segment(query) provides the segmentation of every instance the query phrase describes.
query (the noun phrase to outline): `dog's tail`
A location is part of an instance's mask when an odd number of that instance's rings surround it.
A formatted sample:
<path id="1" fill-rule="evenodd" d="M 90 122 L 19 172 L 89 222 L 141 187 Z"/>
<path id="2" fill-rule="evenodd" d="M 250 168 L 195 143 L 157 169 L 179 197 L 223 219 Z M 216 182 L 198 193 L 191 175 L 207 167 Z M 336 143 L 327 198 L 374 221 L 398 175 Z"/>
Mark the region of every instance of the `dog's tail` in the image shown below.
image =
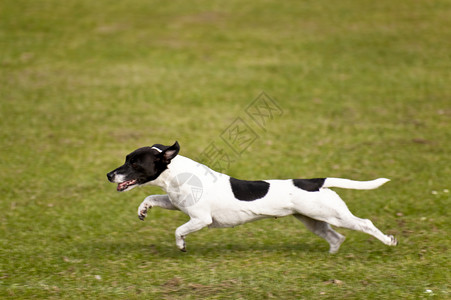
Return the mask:
<path id="1" fill-rule="evenodd" d="M 349 189 L 366 190 L 375 189 L 381 186 L 390 180 L 386 178 L 379 178 L 374 180 L 368 181 L 356 181 L 347 179 L 335 178 L 326 178 L 322 187 L 325 188 L 333 187 Z"/>

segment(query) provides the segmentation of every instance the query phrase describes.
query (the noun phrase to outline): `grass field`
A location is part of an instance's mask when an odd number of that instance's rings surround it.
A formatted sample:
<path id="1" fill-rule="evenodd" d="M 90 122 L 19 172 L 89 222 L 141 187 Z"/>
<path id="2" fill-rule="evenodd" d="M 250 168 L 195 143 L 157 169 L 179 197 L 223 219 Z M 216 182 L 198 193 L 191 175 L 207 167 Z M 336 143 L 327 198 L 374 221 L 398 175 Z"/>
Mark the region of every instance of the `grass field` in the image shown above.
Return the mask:
<path id="1" fill-rule="evenodd" d="M 451 3 L 447 1 L 321 1 L 175 1 L 1 0 L 0 5 L 0 298 L 21 299 L 94 299 L 450 299 L 450 267 L 451 81 Z M 391 248 L 365 234 L 338 228 L 347 238 L 337 255 L 329 255 L 327 242 L 311 234 L 296 218 L 268 219 L 230 229 L 204 229 L 187 237 L 187 254 L 175 248 L 174 230 L 188 219 L 183 213 L 153 208 L 145 222 L 139 221 L 135 211 L 145 196 L 162 191 L 151 186 L 120 194 L 106 179 L 105 173 L 122 164 L 125 154 L 141 146 L 179 141 L 184 156 L 196 158 L 212 143 L 229 151 L 221 136 L 238 117 L 258 134 L 252 144 L 227 167 L 227 173 L 241 179 L 336 177 L 358 179 L 389 178 L 393 181 L 374 191 L 337 190 L 356 216 L 371 219 L 382 231 L 397 236 L 400 246 Z M 283 112 L 260 127 L 246 114 L 246 108 L 262 91 L 274 99 Z"/>

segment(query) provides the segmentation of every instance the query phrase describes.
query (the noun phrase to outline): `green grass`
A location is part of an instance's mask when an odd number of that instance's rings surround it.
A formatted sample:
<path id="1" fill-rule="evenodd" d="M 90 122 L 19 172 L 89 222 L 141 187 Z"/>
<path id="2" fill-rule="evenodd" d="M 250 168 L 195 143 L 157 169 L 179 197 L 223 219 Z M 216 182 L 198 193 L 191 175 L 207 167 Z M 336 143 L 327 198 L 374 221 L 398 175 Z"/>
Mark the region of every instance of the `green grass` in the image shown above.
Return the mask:
<path id="1" fill-rule="evenodd" d="M 254 3 L 239 1 L 99 1 L 4 0 L 0 2 L 0 298 L 198 299 L 203 298 L 256 299 L 345 299 L 450 298 L 450 207 L 451 141 L 451 62 L 450 51 L 451 5 L 449 1 L 261 1 Z M 196 158 L 212 141 L 224 146 L 219 136 L 236 117 L 243 117 L 260 136 L 226 171 L 239 179 L 331 177 L 362 179 L 389 177 L 393 181 L 376 191 L 338 191 L 358 217 L 369 218 L 384 232 L 396 235 L 401 244 L 393 249 L 362 233 L 337 229 L 348 237 L 337 255 L 329 255 L 327 243 L 310 233 L 294 218 L 265 220 L 230 229 L 205 229 L 187 237 L 188 253 L 180 253 L 174 245 L 174 229 L 188 219 L 183 213 L 153 209 L 144 223 L 137 220 L 136 209 L 146 195 L 162 191 L 147 187 L 120 194 L 106 181 L 106 173 L 121 164 L 125 155 L 139 146 L 180 141 L 183 155 Z M 262 90 L 275 99 L 285 113 L 267 123 L 266 131 L 260 130 L 246 116 L 244 109 Z"/>

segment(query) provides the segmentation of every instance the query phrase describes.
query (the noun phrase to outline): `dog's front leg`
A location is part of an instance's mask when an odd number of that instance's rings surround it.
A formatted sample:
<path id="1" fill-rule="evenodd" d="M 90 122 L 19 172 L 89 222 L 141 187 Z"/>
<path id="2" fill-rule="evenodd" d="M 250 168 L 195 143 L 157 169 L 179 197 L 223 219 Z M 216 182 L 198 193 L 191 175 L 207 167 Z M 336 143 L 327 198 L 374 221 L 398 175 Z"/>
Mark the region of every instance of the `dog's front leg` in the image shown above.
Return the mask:
<path id="1" fill-rule="evenodd" d="M 156 206 L 171 210 L 178 210 L 178 208 L 173 205 L 170 200 L 168 195 L 151 195 L 147 197 L 146 197 L 139 207 L 138 210 L 138 216 L 140 220 L 144 220 L 144 219 L 147 215 L 148 209 L 153 208 L 151 207 Z"/>
<path id="2" fill-rule="evenodd" d="M 211 220 L 207 221 L 199 219 L 192 219 L 176 229 L 175 233 L 176 243 L 177 246 L 181 251 L 186 252 L 186 248 L 185 239 L 186 236 L 191 233 L 199 230 L 211 224 Z"/>

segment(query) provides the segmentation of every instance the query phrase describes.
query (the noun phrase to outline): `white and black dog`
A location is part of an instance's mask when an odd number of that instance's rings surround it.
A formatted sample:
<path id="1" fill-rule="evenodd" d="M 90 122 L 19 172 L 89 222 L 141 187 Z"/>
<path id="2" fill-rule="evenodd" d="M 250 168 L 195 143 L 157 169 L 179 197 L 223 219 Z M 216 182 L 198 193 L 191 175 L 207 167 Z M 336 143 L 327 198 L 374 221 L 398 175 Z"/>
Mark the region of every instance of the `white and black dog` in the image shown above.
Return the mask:
<path id="1" fill-rule="evenodd" d="M 171 146 L 157 145 L 140 148 L 126 156 L 125 164 L 107 174 L 109 181 L 118 184 L 117 191 L 128 191 L 137 186 L 144 185 L 160 186 L 168 194 L 164 195 L 152 195 L 145 198 L 138 210 L 138 215 L 141 220 L 145 218 L 149 209 L 155 206 L 171 210 L 180 210 L 190 217 L 189 221 L 175 230 L 176 245 L 180 250 L 185 251 L 185 236 L 206 227 L 231 227 L 259 219 L 292 215 L 304 223 L 309 230 L 326 240 L 330 245 L 330 253 L 337 252 L 345 237 L 332 229 L 330 225 L 361 231 L 375 237 L 385 244 L 391 246 L 397 245 L 397 241 L 393 236 L 383 234 L 370 220 L 358 218 L 351 213 L 341 198 L 333 191 L 328 188 L 334 187 L 352 189 L 375 189 L 390 180 L 383 178 L 370 181 L 355 181 L 346 179 L 328 178 L 251 181 L 240 180 L 214 171 L 206 166 L 178 154 L 180 149 L 178 142 Z"/>

